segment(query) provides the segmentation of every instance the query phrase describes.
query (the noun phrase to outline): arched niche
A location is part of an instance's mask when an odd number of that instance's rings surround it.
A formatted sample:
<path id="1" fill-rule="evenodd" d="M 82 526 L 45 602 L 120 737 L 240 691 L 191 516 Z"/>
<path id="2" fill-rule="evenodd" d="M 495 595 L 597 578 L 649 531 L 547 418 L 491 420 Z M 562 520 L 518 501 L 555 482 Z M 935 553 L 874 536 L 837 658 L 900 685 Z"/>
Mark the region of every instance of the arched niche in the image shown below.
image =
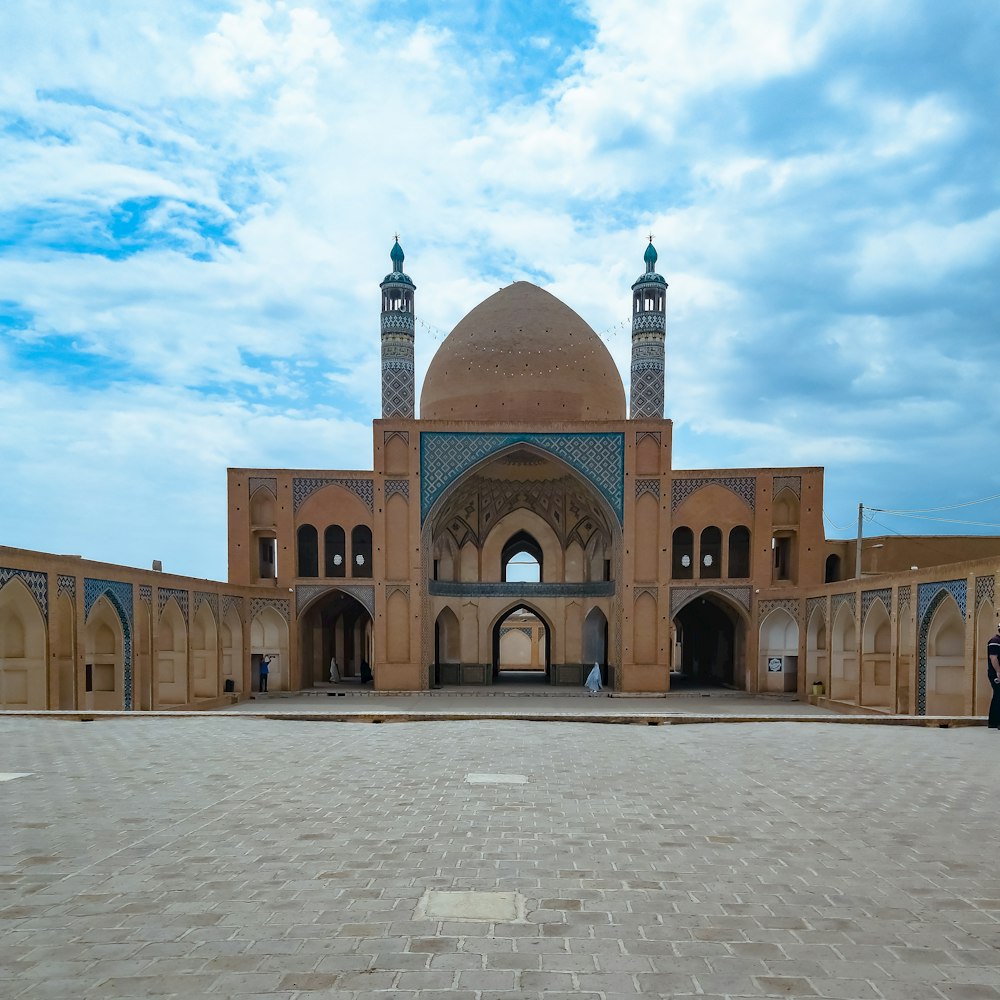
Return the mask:
<path id="1" fill-rule="evenodd" d="M 410 633 L 409 600 L 406 594 L 400 589 L 396 589 L 390 595 L 387 602 L 387 619 L 393 626 L 388 629 L 387 642 L 387 661 L 393 663 L 408 663 L 410 655 Z"/>
<path id="2" fill-rule="evenodd" d="M 443 664 L 456 665 L 461 662 L 461 631 L 458 617 L 450 607 L 445 607 L 439 614 L 435 623 L 435 646 L 436 664 L 439 666 Z M 458 683 L 456 679 L 448 683 Z"/>
<path id="3" fill-rule="evenodd" d="M 596 662 L 605 669 L 608 664 L 608 621 L 602 609 L 595 606 L 588 613 L 583 622 L 582 651 L 582 661 L 585 667 L 591 666 Z M 607 673 L 603 670 L 604 682 L 607 682 Z"/>
<path id="4" fill-rule="evenodd" d="M 51 611 L 52 618 L 56 627 L 52 643 L 53 660 L 58 679 L 58 708 L 71 710 L 76 708 L 78 695 L 75 665 L 76 659 L 76 612 L 72 598 L 66 592 L 59 594 Z"/>
<path id="5" fill-rule="evenodd" d="M 501 551 L 501 581 L 541 582 L 543 578 L 544 554 L 540 545 L 529 532 L 521 530 L 514 533 L 504 545 Z"/>
<path id="6" fill-rule="evenodd" d="M 84 656 L 85 662 L 84 695 L 86 707 L 101 710 L 121 710 L 124 706 L 124 635 L 119 615 L 106 596 L 101 596 L 92 607 L 84 629 Z"/>
<path id="7" fill-rule="evenodd" d="M 223 619 L 220 629 L 221 661 L 221 671 L 224 687 L 226 680 L 231 680 L 234 692 L 243 691 L 243 626 L 239 615 L 234 607 L 230 607 Z"/>
<path id="8" fill-rule="evenodd" d="M 0 707 L 11 709 L 47 709 L 46 672 L 46 626 L 39 607 L 27 586 L 15 576 L 0 589 Z"/>
<path id="9" fill-rule="evenodd" d="M 193 698 L 210 698 L 217 697 L 219 693 L 218 676 L 218 631 L 214 615 L 207 601 L 202 601 L 193 619 L 191 629 L 191 653 Z"/>
<path id="10" fill-rule="evenodd" d="M 156 673 L 157 702 L 160 707 L 183 705 L 189 702 L 187 669 L 188 655 L 187 630 L 183 615 L 175 599 L 171 598 L 163 608 L 157 630 Z"/>
<path id="11" fill-rule="evenodd" d="M 385 473 L 391 476 L 399 476 L 406 475 L 409 470 L 409 452 L 408 445 L 398 435 L 394 435 L 384 446 Z"/>
<path id="12" fill-rule="evenodd" d="M 744 525 L 737 525 L 730 530 L 728 540 L 727 576 L 732 579 L 745 579 L 750 577 L 751 534 L 749 528 Z"/>
<path id="13" fill-rule="evenodd" d="M 259 667 L 262 656 L 266 655 L 270 657 L 269 664 L 268 691 L 272 692 L 286 690 L 289 682 L 288 639 L 288 626 L 281 614 L 272 607 L 264 607 L 256 614 L 251 623 L 251 655 L 253 663 L 252 686 L 257 690 L 259 686 Z"/>
<path id="14" fill-rule="evenodd" d="M 571 583 L 584 582 L 586 575 L 584 550 L 578 541 L 574 539 L 566 548 L 565 563 L 565 581 Z"/>
<path id="15" fill-rule="evenodd" d="M 892 633 L 889 613 L 881 599 L 876 599 L 870 608 L 863 624 L 861 668 L 862 676 L 862 702 L 865 706 L 892 708 L 894 701 L 892 686 L 891 638 Z"/>
<path id="16" fill-rule="evenodd" d="M 659 471 L 659 446 L 655 439 L 647 435 L 640 440 L 636 447 L 636 470 L 641 475 L 656 475 Z"/>
<path id="17" fill-rule="evenodd" d="M 410 574 L 409 510 L 407 502 L 401 494 L 397 493 L 390 497 L 386 504 L 386 544 L 384 548 L 386 559 L 386 573 L 388 579 L 400 581 L 408 579 Z"/>
<path id="18" fill-rule="evenodd" d="M 976 621 L 974 698 L 973 715 L 987 715 L 992 698 L 992 688 L 988 676 L 988 667 L 987 644 L 996 631 L 997 613 L 988 600 L 984 599 L 977 610 Z"/>
<path id="19" fill-rule="evenodd" d="M 931 715 L 965 714 L 966 708 L 965 622 L 957 603 L 951 594 L 944 594 L 933 611 L 927 631 L 926 656 L 926 714 Z"/>
<path id="20" fill-rule="evenodd" d="M 691 528 L 683 525 L 674 529 L 672 536 L 672 578 L 679 580 L 689 580 L 694 578 L 694 534 Z"/>
<path id="21" fill-rule="evenodd" d="M 434 542 L 432 579 L 452 582 L 457 580 L 459 575 L 459 555 L 457 546 L 453 537 L 450 532 L 443 532 Z"/>
<path id="22" fill-rule="evenodd" d="M 799 525 L 800 515 L 800 500 L 791 489 L 785 487 L 778 492 L 774 499 L 772 511 L 772 522 L 774 526 L 785 526 L 790 527 Z"/>
<path id="23" fill-rule="evenodd" d="M 542 580 L 547 583 L 563 581 L 563 556 L 561 544 L 554 531 L 545 519 L 527 508 L 519 508 L 512 511 L 496 522 L 486 539 L 482 552 L 482 576 L 485 581 L 500 582 L 502 575 L 502 555 L 509 542 L 518 535 L 528 536 L 541 551 L 540 567 L 542 571 Z"/>
<path id="24" fill-rule="evenodd" d="M 274 528 L 276 521 L 276 501 L 268 487 L 260 486 L 250 498 L 250 520 L 252 529 Z"/>
<path id="25" fill-rule="evenodd" d="M 776 608 L 766 616 L 759 629 L 759 659 L 761 675 L 761 689 L 767 691 L 794 691 L 797 687 L 798 672 L 799 628 L 795 619 L 785 608 Z"/>
<path id="26" fill-rule="evenodd" d="M 653 665 L 657 663 L 657 600 L 646 590 L 635 600 L 633 622 L 633 640 L 634 662 L 640 665 Z"/>
<path id="27" fill-rule="evenodd" d="M 830 694 L 833 699 L 856 704 L 857 698 L 858 672 L 859 668 L 858 661 L 855 618 L 847 604 L 842 603 L 836 614 L 831 632 L 831 677 Z"/>
<path id="28" fill-rule="evenodd" d="M 806 682 L 807 686 L 819 681 L 824 685 L 824 691 L 830 693 L 830 666 L 826 620 L 823 608 L 816 607 L 809 617 L 806 630 L 806 653 L 807 663 Z"/>
<path id="29" fill-rule="evenodd" d="M 636 523 L 635 527 L 636 549 L 634 556 L 635 580 L 643 582 L 655 582 L 657 578 L 659 545 L 659 509 L 657 499 L 649 492 L 645 492 L 636 500 L 635 511 Z"/>

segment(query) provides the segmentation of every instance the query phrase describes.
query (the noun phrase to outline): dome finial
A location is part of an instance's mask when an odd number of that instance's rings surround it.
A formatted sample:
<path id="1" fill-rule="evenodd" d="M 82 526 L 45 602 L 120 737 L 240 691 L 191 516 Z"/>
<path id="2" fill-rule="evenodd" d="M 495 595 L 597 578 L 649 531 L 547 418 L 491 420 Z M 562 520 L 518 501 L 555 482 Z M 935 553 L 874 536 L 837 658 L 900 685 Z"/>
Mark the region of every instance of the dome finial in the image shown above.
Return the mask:
<path id="1" fill-rule="evenodd" d="M 644 261 L 646 265 L 646 273 L 651 273 L 655 271 L 655 266 L 658 256 L 653 243 L 654 236 L 651 232 L 648 236 L 649 244 L 644 253 Z"/>
<path id="2" fill-rule="evenodd" d="M 397 272 L 403 272 L 404 253 L 399 243 L 399 233 L 394 234 L 394 244 L 390 252 L 390 256 L 393 266 L 393 270 Z"/>

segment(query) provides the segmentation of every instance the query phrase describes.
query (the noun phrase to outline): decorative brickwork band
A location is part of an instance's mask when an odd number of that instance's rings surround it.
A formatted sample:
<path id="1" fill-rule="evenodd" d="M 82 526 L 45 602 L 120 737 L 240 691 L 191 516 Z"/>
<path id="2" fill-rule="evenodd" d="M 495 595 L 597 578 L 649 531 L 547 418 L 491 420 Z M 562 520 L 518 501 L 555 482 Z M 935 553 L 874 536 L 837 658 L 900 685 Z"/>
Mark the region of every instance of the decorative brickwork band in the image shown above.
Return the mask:
<path id="1" fill-rule="evenodd" d="M 250 477 L 248 480 L 248 492 L 249 496 L 253 496 L 257 489 L 262 487 L 270 492 L 275 499 L 277 499 L 277 482 L 276 478 L 268 477 Z"/>
<path id="2" fill-rule="evenodd" d="M 384 434 L 384 444 L 388 444 L 392 439 L 397 437 L 402 440 L 403 443 L 408 445 L 409 441 L 409 436 L 407 431 L 386 431 Z"/>
<path id="3" fill-rule="evenodd" d="M 744 477 L 714 477 L 674 479 L 672 486 L 672 510 L 676 511 L 683 502 L 700 488 L 714 484 L 720 485 L 729 490 L 747 504 L 752 512 L 755 508 L 756 478 L 751 476 Z"/>
<path id="4" fill-rule="evenodd" d="M 797 623 L 801 625 L 801 601 L 794 599 L 775 599 L 758 602 L 758 620 L 761 624 L 773 611 L 782 610 L 788 613 Z"/>
<path id="5" fill-rule="evenodd" d="M 297 513 L 304 501 L 316 491 L 330 485 L 339 486 L 353 493 L 373 512 L 374 508 L 374 485 L 372 479 L 362 478 L 293 478 L 292 484 L 293 500 L 293 509 Z"/>
<path id="6" fill-rule="evenodd" d="M 139 600 L 149 606 L 151 606 L 152 600 L 152 589 L 151 585 L 143 585 L 145 584 L 139 586 Z"/>
<path id="7" fill-rule="evenodd" d="M 875 590 L 863 591 L 861 597 L 861 618 L 862 624 L 867 619 L 868 613 L 873 604 L 876 600 L 881 600 L 887 612 L 891 612 L 891 588 L 881 588 Z"/>
<path id="8" fill-rule="evenodd" d="M 748 612 L 750 611 L 751 601 L 751 590 L 750 586 L 740 587 L 710 588 L 692 587 L 675 587 L 670 588 L 671 600 L 671 616 L 676 616 L 687 604 L 698 598 L 715 595 L 722 595 Z"/>
<path id="9" fill-rule="evenodd" d="M 655 343 L 638 341 L 634 336 L 632 354 L 630 394 L 630 419 L 662 419 L 664 410 L 665 358 L 665 347 L 662 339 Z"/>
<path id="10" fill-rule="evenodd" d="M 807 600 L 806 622 L 810 621 L 814 613 L 818 610 L 822 613 L 823 621 L 826 622 L 827 618 L 827 600 L 823 597 L 814 597 Z"/>
<path id="11" fill-rule="evenodd" d="M 835 618 L 842 605 L 847 605 L 852 615 L 856 616 L 856 606 L 857 608 L 856 595 L 853 591 L 849 593 L 845 593 L 833 595 L 831 602 L 831 615 Z"/>
<path id="12" fill-rule="evenodd" d="M 162 616 L 163 611 L 166 605 L 171 598 L 175 599 L 181 611 L 184 620 L 187 625 L 189 618 L 189 612 L 188 593 L 186 590 L 171 588 L 158 588 L 158 614 Z"/>
<path id="13" fill-rule="evenodd" d="M 801 477 L 797 476 L 778 476 L 773 478 L 773 495 L 777 496 L 780 491 L 786 488 L 792 491 L 796 497 L 801 498 Z"/>
<path id="14" fill-rule="evenodd" d="M 911 585 L 903 585 L 898 588 L 898 607 L 899 615 L 902 616 L 904 609 L 909 610 L 911 602 Z"/>
<path id="15" fill-rule="evenodd" d="M 61 596 L 65 594 L 75 601 L 76 591 L 76 578 L 71 575 L 64 575 L 60 574 L 57 578 L 57 597 Z"/>
<path id="16" fill-rule="evenodd" d="M 47 575 L 40 572 L 8 568 L 0 568 L 0 589 L 12 579 L 20 579 L 25 585 L 36 601 L 44 617 L 48 619 L 48 582 Z"/>
<path id="17" fill-rule="evenodd" d="M 235 609 L 242 622 L 244 605 L 244 598 L 230 595 L 223 595 L 221 601 L 221 618 L 224 620 L 229 614 L 230 610 Z"/>
<path id="18" fill-rule="evenodd" d="M 374 619 L 374 585 L 343 584 L 335 586 L 321 584 L 297 585 L 295 592 L 296 614 L 301 615 L 305 608 L 321 596 L 343 593 L 357 600 Z"/>
<path id="19" fill-rule="evenodd" d="M 993 605 L 995 597 L 995 578 L 991 575 L 976 577 L 975 584 L 975 600 L 977 609 L 984 601 L 988 601 Z"/>
<path id="20" fill-rule="evenodd" d="M 409 481 L 405 479 L 387 479 L 384 483 L 384 494 L 386 502 L 392 496 L 398 494 L 409 500 Z"/>
<path id="21" fill-rule="evenodd" d="M 202 603 L 207 603 L 212 612 L 217 623 L 219 622 L 219 598 L 217 594 L 208 592 L 195 592 L 194 597 L 194 605 L 196 613 Z"/>
<path id="22" fill-rule="evenodd" d="M 660 495 L 660 484 L 659 480 L 653 479 L 635 479 L 635 494 L 636 500 L 645 493 L 649 493 L 659 499 Z"/>
<path id="23" fill-rule="evenodd" d="M 250 614 L 251 620 L 257 616 L 262 611 L 268 608 L 275 610 L 287 623 L 290 619 L 289 602 L 287 599 L 283 599 L 272 597 L 250 598 Z"/>

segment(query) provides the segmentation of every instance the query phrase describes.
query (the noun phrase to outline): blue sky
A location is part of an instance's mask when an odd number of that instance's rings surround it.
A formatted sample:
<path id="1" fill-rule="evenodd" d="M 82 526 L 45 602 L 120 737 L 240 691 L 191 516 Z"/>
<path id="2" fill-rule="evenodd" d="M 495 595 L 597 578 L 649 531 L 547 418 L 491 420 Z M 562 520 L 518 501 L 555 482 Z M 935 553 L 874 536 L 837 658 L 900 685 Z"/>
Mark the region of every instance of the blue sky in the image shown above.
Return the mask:
<path id="1" fill-rule="evenodd" d="M 851 536 L 858 502 L 894 510 L 938 507 L 1000 494 L 1000 398 L 994 373 L 1000 354 L 1000 5 L 978 0 L 729 0 L 594 0 L 590 3 L 145 0 L 143 4 L 41 0 L 0 5 L 0 361 L 7 377 L 0 401 L 0 461 L 4 470 L 2 543 L 105 560 L 224 579 L 226 574 L 225 467 L 371 468 L 371 421 L 379 411 L 378 287 L 398 230 L 417 289 L 419 374 L 443 336 L 480 299 L 515 278 L 533 279 L 566 301 L 601 332 L 627 379 L 629 294 L 651 229 L 669 285 L 667 415 L 674 420 L 676 468 L 825 465 L 828 536 Z M 865 531 L 981 532 L 998 530 L 877 515 Z M 1000 502 L 943 515 L 1000 525 Z"/>

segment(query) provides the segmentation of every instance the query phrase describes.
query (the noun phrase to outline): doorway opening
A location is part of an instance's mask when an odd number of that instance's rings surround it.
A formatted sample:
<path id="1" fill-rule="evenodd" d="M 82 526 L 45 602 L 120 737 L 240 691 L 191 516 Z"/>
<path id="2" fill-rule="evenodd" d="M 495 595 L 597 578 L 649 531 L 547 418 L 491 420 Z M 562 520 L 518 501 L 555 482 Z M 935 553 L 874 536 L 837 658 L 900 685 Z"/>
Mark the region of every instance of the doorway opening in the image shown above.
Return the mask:
<path id="1" fill-rule="evenodd" d="M 550 683 L 551 643 L 551 632 L 546 623 L 535 610 L 525 605 L 519 605 L 511 610 L 494 625 L 492 640 L 493 658 L 493 684 L 543 685 Z"/>
<path id="2" fill-rule="evenodd" d="M 373 662 L 372 617 L 363 604 L 350 594 L 339 590 L 332 590 L 314 603 L 300 620 L 300 641 L 301 671 L 303 688 L 322 684 L 336 683 L 361 684 L 362 663 L 370 667 Z"/>
<path id="3" fill-rule="evenodd" d="M 741 663 L 742 659 L 743 627 L 736 614 L 711 594 L 706 593 L 687 604 L 674 618 L 676 638 L 670 684 L 672 690 L 697 687 L 741 687 L 743 683 Z"/>

